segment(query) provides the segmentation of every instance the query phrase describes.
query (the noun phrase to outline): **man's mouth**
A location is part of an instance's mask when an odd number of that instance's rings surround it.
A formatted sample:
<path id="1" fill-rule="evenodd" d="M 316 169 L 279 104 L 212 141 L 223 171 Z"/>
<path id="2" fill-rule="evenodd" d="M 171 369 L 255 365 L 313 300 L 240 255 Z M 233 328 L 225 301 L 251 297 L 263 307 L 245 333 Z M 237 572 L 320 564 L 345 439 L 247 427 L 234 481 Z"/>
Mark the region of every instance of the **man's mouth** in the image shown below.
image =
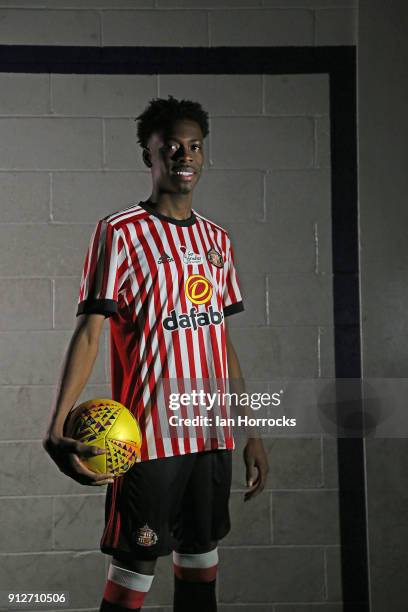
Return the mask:
<path id="1" fill-rule="evenodd" d="M 190 168 L 187 168 L 183 169 L 179 169 L 173 170 L 173 174 L 174 174 L 184 181 L 191 181 L 193 176 L 195 172 Z"/>

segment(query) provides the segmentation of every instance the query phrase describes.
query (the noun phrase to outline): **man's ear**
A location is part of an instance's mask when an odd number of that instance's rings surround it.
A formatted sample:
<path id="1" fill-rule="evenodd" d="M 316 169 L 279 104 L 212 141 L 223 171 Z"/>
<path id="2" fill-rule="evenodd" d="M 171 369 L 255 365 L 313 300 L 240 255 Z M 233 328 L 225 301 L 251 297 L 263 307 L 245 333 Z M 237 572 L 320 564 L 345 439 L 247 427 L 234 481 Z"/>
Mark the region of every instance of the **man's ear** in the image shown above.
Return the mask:
<path id="1" fill-rule="evenodd" d="M 143 160 L 146 166 L 150 168 L 152 167 L 152 163 L 150 157 L 150 151 L 146 148 L 144 148 L 142 154 Z"/>

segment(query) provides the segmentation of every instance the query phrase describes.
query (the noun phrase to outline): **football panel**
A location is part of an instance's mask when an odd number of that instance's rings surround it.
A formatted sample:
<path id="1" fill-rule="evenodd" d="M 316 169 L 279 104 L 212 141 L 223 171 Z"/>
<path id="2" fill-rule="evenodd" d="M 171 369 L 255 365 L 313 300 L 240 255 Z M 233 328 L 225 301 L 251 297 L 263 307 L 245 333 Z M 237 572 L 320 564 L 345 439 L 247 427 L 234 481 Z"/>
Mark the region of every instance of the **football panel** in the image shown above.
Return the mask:
<path id="1" fill-rule="evenodd" d="M 132 414 L 127 408 L 123 408 L 120 414 L 112 426 L 109 432 L 109 439 L 128 441 L 132 441 L 140 447 L 142 443 L 142 439 L 140 427 L 134 416 Z"/>
<path id="2" fill-rule="evenodd" d="M 102 455 L 98 455 L 84 459 L 80 460 L 92 471 L 98 473 L 107 473 L 106 467 L 107 463 L 106 457 L 107 453 Z"/>
<path id="3" fill-rule="evenodd" d="M 107 446 L 106 461 L 107 459 L 107 470 L 117 475 L 128 471 L 136 462 L 140 460 L 140 449 L 137 444 L 131 441 L 117 440 L 113 440 L 109 438 L 106 442 Z"/>

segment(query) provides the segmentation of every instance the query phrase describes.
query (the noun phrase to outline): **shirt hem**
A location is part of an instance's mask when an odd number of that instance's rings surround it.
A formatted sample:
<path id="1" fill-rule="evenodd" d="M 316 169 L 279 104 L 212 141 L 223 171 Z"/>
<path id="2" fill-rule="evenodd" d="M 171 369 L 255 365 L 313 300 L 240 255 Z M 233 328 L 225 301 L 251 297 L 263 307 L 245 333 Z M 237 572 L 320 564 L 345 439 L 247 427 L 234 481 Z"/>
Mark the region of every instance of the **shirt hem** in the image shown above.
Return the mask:
<path id="1" fill-rule="evenodd" d="M 235 442 L 233 438 L 227 440 L 223 445 L 212 448 L 207 448 L 197 449 L 181 452 L 176 453 L 152 456 L 142 459 L 137 463 L 144 463 L 142 462 L 158 459 L 167 458 L 184 455 L 215 450 L 235 450 Z"/>

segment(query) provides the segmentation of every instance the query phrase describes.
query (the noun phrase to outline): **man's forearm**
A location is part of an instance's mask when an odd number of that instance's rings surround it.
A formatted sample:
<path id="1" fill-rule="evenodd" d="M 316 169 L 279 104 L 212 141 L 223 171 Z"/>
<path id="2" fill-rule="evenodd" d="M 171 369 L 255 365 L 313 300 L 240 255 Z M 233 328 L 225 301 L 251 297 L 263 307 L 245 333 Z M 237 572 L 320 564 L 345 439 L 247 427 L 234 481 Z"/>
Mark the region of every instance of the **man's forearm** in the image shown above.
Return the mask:
<path id="1" fill-rule="evenodd" d="M 84 325 L 75 331 L 69 344 L 63 361 L 61 371 L 49 417 L 48 426 L 44 438 L 62 435 L 65 421 L 68 414 L 80 395 L 90 376 L 98 353 L 98 343 L 90 340 Z"/>
<path id="2" fill-rule="evenodd" d="M 231 402 L 236 415 L 241 415 L 249 417 L 247 418 L 252 418 L 253 414 L 249 406 L 242 401 L 242 395 L 246 392 L 245 381 L 241 369 L 238 357 L 232 343 L 228 339 L 227 346 L 227 353 L 229 377 L 230 389 L 231 394 L 236 394 L 237 398 L 237 402 Z M 246 432 L 247 434 L 247 438 L 259 438 L 259 433 L 256 427 L 251 426 Z"/>

